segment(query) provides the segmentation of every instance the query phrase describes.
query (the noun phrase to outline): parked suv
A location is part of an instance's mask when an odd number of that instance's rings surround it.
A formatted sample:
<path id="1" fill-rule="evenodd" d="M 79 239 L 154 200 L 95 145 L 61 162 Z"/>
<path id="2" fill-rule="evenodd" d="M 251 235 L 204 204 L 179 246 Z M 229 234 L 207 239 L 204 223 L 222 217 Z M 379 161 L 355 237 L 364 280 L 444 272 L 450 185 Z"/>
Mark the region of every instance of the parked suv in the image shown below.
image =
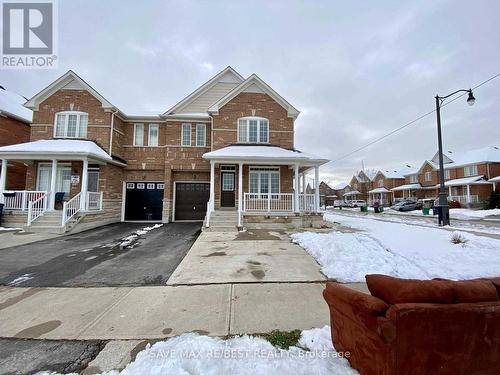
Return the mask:
<path id="1" fill-rule="evenodd" d="M 364 206 L 368 205 L 367 204 L 365 200 L 353 200 L 348 202 L 350 208 L 351 207 L 356 208 Z"/>
<path id="2" fill-rule="evenodd" d="M 335 200 L 334 203 L 334 208 L 343 207 L 349 207 L 349 204 L 346 202 L 342 200 Z"/>
<path id="3" fill-rule="evenodd" d="M 402 201 L 397 203 L 391 207 L 393 210 L 400 211 L 411 211 L 416 210 L 418 206 L 417 202 L 411 201 Z"/>

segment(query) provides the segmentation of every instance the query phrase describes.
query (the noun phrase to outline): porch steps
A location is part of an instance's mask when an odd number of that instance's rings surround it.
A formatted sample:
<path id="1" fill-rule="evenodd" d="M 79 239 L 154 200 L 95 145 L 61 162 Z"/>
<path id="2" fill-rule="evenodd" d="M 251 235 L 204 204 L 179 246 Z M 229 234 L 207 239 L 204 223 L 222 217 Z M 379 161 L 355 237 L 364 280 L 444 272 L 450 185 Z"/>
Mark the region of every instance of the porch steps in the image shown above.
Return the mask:
<path id="1" fill-rule="evenodd" d="M 45 212 L 42 216 L 35 220 L 29 227 L 25 226 L 24 230 L 28 232 L 47 233 L 52 233 L 61 234 L 66 232 L 72 229 L 78 222 L 78 218 L 73 218 L 68 221 L 64 227 L 61 226 L 62 216 L 62 211 L 56 211 L 49 211 Z"/>
<path id="2" fill-rule="evenodd" d="M 233 210 L 216 210 L 211 214 L 210 219 L 209 227 L 204 226 L 203 230 L 207 231 L 216 232 L 237 232 L 238 230 L 237 226 L 238 222 L 238 215 L 237 211 Z"/>

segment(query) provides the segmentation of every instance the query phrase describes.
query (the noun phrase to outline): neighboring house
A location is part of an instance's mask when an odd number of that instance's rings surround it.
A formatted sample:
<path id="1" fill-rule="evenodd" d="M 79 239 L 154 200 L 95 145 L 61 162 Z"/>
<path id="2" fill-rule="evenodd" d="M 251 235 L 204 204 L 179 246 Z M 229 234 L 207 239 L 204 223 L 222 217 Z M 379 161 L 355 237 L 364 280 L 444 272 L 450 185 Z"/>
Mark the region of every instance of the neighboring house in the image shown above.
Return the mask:
<path id="1" fill-rule="evenodd" d="M 334 201 L 338 198 L 336 194 L 335 195 L 335 190 L 326 183 L 326 182 L 322 181 L 319 186 L 320 194 L 320 205 L 323 206 L 329 206 L 333 205 Z"/>
<path id="2" fill-rule="evenodd" d="M 21 143 L 28 142 L 30 138 L 30 124 L 32 120 L 32 112 L 23 106 L 27 99 L 6 89 L 0 85 L 0 147 L 10 145 Z M 20 162 L 9 161 L 8 166 L 9 175 L 7 180 L 4 168 L 0 168 L 0 181 L 6 180 L 6 190 L 24 189 L 26 181 L 26 166 Z M 2 164 L 2 160 L 0 160 L 0 165 Z M 1 200 L 5 197 L 0 197 Z"/>
<path id="3" fill-rule="evenodd" d="M 333 192 L 339 199 L 344 200 L 345 200 L 344 195 L 349 192 L 353 190 L 349 185 L 349 184 L 345 182 L 342 182 L 334 186 L 333 187 Z"/>
<path id="4" fill-rule="evenodd" d="M 354 190 L 358 192 L 355 199 L 359 199 L 368 200 L 368 193 L 372 188 L 372 183 L 376 173 L 370 173 L 369 171 L 365 171 L 361 170 L 354 175 L 350 181 L 350 185 Z"/>
<path id="5" fill-rule="evenodd" d="M 238 210 L 236 225 L 241 226 L 247 215 L 297 215 L 319 211 L 319 192 L 304 195 L 304 174 L 313 169 L 316 182 L 319 178 L 319 166 L 328 161 L 294 149 L 294 122 L 300 112 L 254 74 L 246 79 L 229 66 L 161 115 L 127 115 L 112 104 L 75 73 L 69 71 L 37 94 L 25 104 L 33 110 L 30 143 L 0 148 L 0 159 L 22 161 L 28 164 L 26 191 L 18 191 L 19 195 L 27 196 L 26 203 L 11 202 L 9 209 L 22 211 L 32 206 L 26 222 L 38 221 L 48 211 L 54 212 L 57 198 L 62 196 L 66 203 L 60 216 L 63 225 L 74 216 L 87 227 L 118 221 L 150 221 L 205 220 L 208 226 L 211 213 L 220 208 Z M 6 188 L 0 184 L 0 191 Z"/>
<path id="6" fill-rule="evenodd" d="M 499 147 L 490 146 L 463 152 L 455 152 L 449 151 L 444 154 L 444 168 L 445 186 L 448 190 L 448 199 L 458 201 L 463 205 L 473 206 L 480 205 L 489 199 L 494 186 L 494 181 L 487 181 L 500 175 L 500 151 Z M 418 172 L 406 176 L 406 182 L 412 190 L 411 198 L 437 198 L 439 191 L 439 157 L 437 152 L 432 159 L 424 161 Z"/>
<path id="7" fill-rule="evenodd" d="M 398 169 L 391 169 L 379 170 L 375 176 L 373 181 L 372 188 L 368 193 L 369 198 L 368 199 L 369 204 L 372 205 L 377 202 L 381 205 L 388 206 L 392 205 L 395 200 L 393 193 L 393 189 L 397 188 L 405 184 L 405 176 L 414 173 L 418 170 L 408 165 Z"/>

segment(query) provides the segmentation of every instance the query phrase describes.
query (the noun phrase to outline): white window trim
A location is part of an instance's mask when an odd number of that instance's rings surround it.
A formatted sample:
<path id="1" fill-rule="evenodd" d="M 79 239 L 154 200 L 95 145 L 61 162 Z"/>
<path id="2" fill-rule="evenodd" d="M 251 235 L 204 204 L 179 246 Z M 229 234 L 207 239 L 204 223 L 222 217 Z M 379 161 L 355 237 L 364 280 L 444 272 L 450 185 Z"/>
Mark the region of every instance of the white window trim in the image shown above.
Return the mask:
<path id="1" fill-rule="evenodd" d="M 192 124 L 190 123 L 182 123 L 181 126 L 181 147 L 191 147 L 192 143 Z M 185 126 L 189 126 L 189 144 L 184 144 L 184 128 Z"/>
<path id="2" fill-rule="evenodd" d="M 477 165 L 469 165 L 464 167 L 464 177 L 470 177 L 478 175 L 478 169 Z M 467 173 L 471 170 L 471 168 L 473 173 Z"/>
<path id="3" fill-rule="evenodd" d="M 416 175 L 411 175 L 410 178 L 410 183 L 418 183 L 418 175 L 414 174 Z"/>
<path id="4" fill-rule="evenodd" d="M 446 179 L 450 179 L 451 173 L 452 172 L 448 169 L 445 169 L 444 172 L 444 178 Z"/>
<path id="5" fill-rule="evenodd" d="M 134 123 L 133 143 L 133 145 L 139 147 L 143 147 L 144 145 L 144 124 L 142 123 Z M 138 126 L 141 126 L 142 128 L 143 137 L 142 138 L 142 144 L 140 145 L 137 144 L 136 139 L 136 134 L 137 130 L 136 130 Z"/>
<path id="6" fill-rule="evenodd" d="M 151 147 L 158 147 L 159 145 L 159 124 L 149 124 L 148 127 L 148 146 Z M 157 132 L 156 144 L 155 145 L 151 144 L 151 130 L 153 129 L 156 128 Z M 134 134 L 135 136 L 135 132 L 134 130 Z"/>
<path id="7" fill-rule="evenodd" d="M 54 118 L 53 137 L 56 138 L 84 139 L 88 138 L 87 137 L 88 127 L 88 113 L 79 111 L 63 111 L 55 113 Z M 77 115 L 76 132 L 77 136 L 73 137 L 67 136 L 68 128 L 69 115 Z M 64 128 L 64 135 L 57 135 L 57 121 L 58 115 L 65 115 Z M 85 136 L 80 136 L 80 130 L 81 116 L 83 115 L 87 116 L 87 128 L 85 131 Z"/>
<path id="8" fill-rule="evenodd" d="M 205 124 L 200 123 L 196 124 L 196 140 L 195 142 L 197 147 L 206 147 L 206 134 L 207 136 L 206 128 L 206 124 Z M 204 130 L 203 144 L 198 144 L 198 133 L 201 128 L 205 129 Z"/>
<path id="9" fill-rule="evenodd" d="M 269 144 L 270 142 L 270 132 L 269 127 L 270 129 L 269 121 L 267 118 L 251 116 L 247 117 L 243 117 L 238 119 L 237 122 L 237 143 L 258 143 Z M 249 139 L 250 128 L 249 123 L 250 120 L 257 120 L 257 141 L 255 142 L 250 142 Z M 260 135 L 261 121 L 263 120 L 267 121 L 267 142 L 261 142 L 260 139 Z M 240 121 L 245 119 L 246 123 L 246 134 L 245 141 L 240 141 Z"/>
<path id="10" fill-rule="evenodd" d="M 267 166 L 265 167 L 249 167 L 248 188 L 248 192 L 253 195 L 256 195 L 259 200 L 263 195 L 274 194 L 281 194 L 281 176 L 280 167 Z M 261 193 L 260 187 L 261 179 L 261 174 L 266 173 L 264 174 L 269 174 L 278 172 L 278 192 L 271 193 L 271 179 L 269 176 L 268 193 Z M 258 193 L 250 193 L 251 189 L 251 180 L 250 176 L 252 172 L 258 173 Z"/>
<path id="11" fill-rule="evenodd" d="M 428 182 L 432 181 L 432 172 L 430 171 L 428 171 L 424 173 L 424 178 L 426 182 Z M 430 176 L 430 178 L 427 177 Z"/>

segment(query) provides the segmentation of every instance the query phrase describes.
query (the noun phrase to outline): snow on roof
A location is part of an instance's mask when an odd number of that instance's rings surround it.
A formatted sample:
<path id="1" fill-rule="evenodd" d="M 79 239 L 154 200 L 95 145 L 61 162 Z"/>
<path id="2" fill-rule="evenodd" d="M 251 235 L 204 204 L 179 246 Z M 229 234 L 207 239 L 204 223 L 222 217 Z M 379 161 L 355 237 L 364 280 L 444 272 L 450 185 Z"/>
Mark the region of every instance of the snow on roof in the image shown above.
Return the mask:
<path id="1" fill-rule="evenodd" d="M 14 154 L 29 154 L 58 155 L 58 154 L 71 155 L 87 156 L 103 160 L 112 160 L 112 158 L 100 147 L 95 143 L 91 141 L 81 140 L 39 140 L 36 141 L 12 145 L 0 147 L 0 156 Z"/>
<path id="2" fill-rule="evenodd" d="M 408 165 L 402 168 L 391 170 L 380 170 L 381 173 L 387 178 L 400 179 L 404 179 L 406 175 L 414 174 L 418 172 L 418 168 L 412 167 Z"/>
<path id="3" fill-rule="evenodd" d="M 203 159 L 214 160 L 218 159 L 223 160 L 251 160 L 280 159 L 285 160 L 308 161 L 315 162 L 322 165 L 329 160 L 296 150 L 290 150 L 274 146 L 244 145 L 233 145 L 203 154 Z"/>
<path id="4" fill-rule="evenodd" d="M 361 194 L 358 190 L 354 190 L 343 194 L 343 196 L 349 196 Z"/>
<path id="5" fill-rule="evenodd" d="M 484 162 L 500 162 L 500 148 L 493 146 L 487 146 L 482 148 L 470 150 L 462 153 L 451 152 L 447 155 L 454 161 L 445 165 L 445 169 L 451 168 Z"/>
<path id="6" fill-rule="evenodd" d="M 0 88 L 0 112 L 8 116 L 24 122 L 31 123 L 32 121 L 32 111 L 22 105 L 27 101 L 24 97 L 13 92 L 7 90 L 3 88 Z"/>
<path id="7" fill-rule="evenodd" d="M 349 184 L 345 182 L 343 182 L 338 184 L 333 187 L 334 190 L 342 190 L 346 188 L 347 187 L 349 187 Z"/>
<path id="8" fill-rule="evenodd" d="M 416 184 L 408 184 L 399 186 L 391 189 L 391 191 L 395 191 L 410 190 L 417 190 L 422 188 L 422 186 L 418 183 L 414 183 Z"/>
<path id="9" fill-rule="evenodd" d="M 372 181 L 373 181 L 375 177 L 378 172 L 377 170 L 365 170 L 364 172 L 367 177 Z"/>
<path id="10" fill-rule="evenodd" d="M 208 113 L 200 112 L 194 112 L 190 113 L 177 113 L 168 115 L 164 115 L 163 117 L 168 118 L 186 118 L 205 119 L 210 119 L 210 115 Z"/>
<path id="11" fill-rule="evenodd" d="M 377 188 L 369 191 L 368 193 L 390 193 L 391 191 L 383 187 L 379 188 Z"/>
<path id="12" fill-rule="evenodd" d="M 500 176 L 496 176 L 498 177 L 494 177 L 488 180 L 491 182 L 500 182 Z"/>
<path id="13" fill-rule="evenodd" d="M 485 177 L 481 175 L 479 176 L 468 177 L 450 180 L 445 182 L 445 186 L 459 186 L 471 184 L 481 184 L 483 183 L 490 184 L 490 182 L 486 181 Z"/>

